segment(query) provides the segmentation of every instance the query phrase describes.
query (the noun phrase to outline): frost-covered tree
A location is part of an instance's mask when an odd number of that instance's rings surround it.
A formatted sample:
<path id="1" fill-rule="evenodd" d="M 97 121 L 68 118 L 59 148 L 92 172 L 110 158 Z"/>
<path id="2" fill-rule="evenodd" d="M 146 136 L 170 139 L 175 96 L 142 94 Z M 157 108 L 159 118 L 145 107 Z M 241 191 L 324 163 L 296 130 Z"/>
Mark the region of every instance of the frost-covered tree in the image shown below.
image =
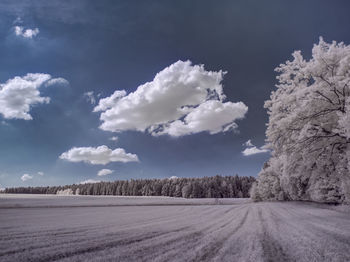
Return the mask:
<path id="1" fill-rule="evenodd" d="M 59 190 L 55 193 L 58 195 L 73 195 L 73 190 L 70 188 L 68 188 L 66 189 Z"/>
<path id="2" fill-rule="evenodd" d="M 261 199 L 276 199 L 309 200 L 324 202 L 350 202 L 350 86 L 350 47 L 342 43 L 326 43 L 321 37 L 319 43 L 313 46 L 311 60 L 305 60 L 300 51 L 294 51 L 292 60 L 285 63 L 276 68 L 278 82 L 276 91 L 272 92 L 270 99 L 264 103 L 269 115 L 269 121 L 266 133 L 268 145 L 272 151 L 272 156 L 267 166 L 261 171 L 255 191 Z"/>

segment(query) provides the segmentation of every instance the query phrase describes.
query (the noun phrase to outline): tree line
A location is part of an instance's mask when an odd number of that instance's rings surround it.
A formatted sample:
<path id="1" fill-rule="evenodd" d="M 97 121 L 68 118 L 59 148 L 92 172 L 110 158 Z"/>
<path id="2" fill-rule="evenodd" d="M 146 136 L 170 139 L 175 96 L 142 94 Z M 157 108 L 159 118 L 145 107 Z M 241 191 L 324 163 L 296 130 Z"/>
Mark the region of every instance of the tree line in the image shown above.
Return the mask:
<path id="1" fill-rule="evenodd" d="M 249 197 L 249 191 L 255 179 L 254 177 L 226 176 L 221 176 L 217 175 L 212 177 L 194 178 L 149 179 L 125 180 L 119 180 L 112 182 L 105 182 L 81 184 L 77 184 L 61 186 L 33 187 L 23 187 L 7 188 L 3 191 L 6 193 L 51 194 L 65 194 L 88 195 L 108 195 L 131 196 L 166 196 L 173 197 L 196 198 L 245 198 Z"/>

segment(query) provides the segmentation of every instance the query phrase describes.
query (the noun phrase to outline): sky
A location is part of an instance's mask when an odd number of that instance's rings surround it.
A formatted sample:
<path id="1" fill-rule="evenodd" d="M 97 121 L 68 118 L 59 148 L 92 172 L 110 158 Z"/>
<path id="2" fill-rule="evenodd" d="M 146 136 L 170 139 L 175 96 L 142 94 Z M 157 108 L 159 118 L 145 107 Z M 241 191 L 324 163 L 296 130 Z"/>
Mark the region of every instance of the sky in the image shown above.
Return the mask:
<path id="1" fill-rule="evenodd" d="M 27 1 L 5 0 L 0 3 L 0 187 L 61 185 L 92 181 L 106 181 L 147 178 L 192 177 L 227 175 L 257 176 L 263 164 L 271 156 L 264 147 L 266 125 L 268 118 L 264 105 L 276 83 L 274 68 L 290 59 L 293 50 L 301 50 L 306 59 L 310 57 L 311 49 L 321 36 L 327 41 L 342 41 L 349 45 L 350 2 L 321 0 L 297 1 L 258 0 L 226 1 L 105 1 L 43 1 Z"/>

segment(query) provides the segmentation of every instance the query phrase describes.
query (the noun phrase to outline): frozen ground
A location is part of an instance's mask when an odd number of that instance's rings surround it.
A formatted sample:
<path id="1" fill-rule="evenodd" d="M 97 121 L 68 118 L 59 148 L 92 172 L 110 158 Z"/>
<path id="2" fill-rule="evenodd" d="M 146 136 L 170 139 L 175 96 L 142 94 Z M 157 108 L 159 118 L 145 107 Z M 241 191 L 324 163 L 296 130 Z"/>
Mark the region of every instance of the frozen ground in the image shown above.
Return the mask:
<path id="1" fill-rule="evenodd" d="M 126 197 L 122 196 L 92 196 L 58 195 L 47 195 L 25 194 L 0 194 L 0 208 L 9 207 L 7 208 L 30 207 L 84 207 L 88 206 L 91 207 L 114 206 L 153 206 L 176 205 L 201 205 L 224 204 L 229 204 L 227 205 L 250 202 L 250 200 L 245 198 L 225 199 L 212 199 L 208 198 L 198 199 L 190 199 L 166 197 L 152 197 L 130 196 Z"/>
<path id="2" fill-rule="evenodd" d="M 230 199 L 219 203 L 212 199 L 197 200 L 160 198 L 121 197 L 45 196 L 10 196 L 0 195 L 0 261 L 36 261 L 40 262 L 51 261 L 318 261 L 350 261 L 350 213 L 334 210 L 325 205 L 295 202 L 280 203 L 276 202 L 252 203 L 247 200 Z"/>

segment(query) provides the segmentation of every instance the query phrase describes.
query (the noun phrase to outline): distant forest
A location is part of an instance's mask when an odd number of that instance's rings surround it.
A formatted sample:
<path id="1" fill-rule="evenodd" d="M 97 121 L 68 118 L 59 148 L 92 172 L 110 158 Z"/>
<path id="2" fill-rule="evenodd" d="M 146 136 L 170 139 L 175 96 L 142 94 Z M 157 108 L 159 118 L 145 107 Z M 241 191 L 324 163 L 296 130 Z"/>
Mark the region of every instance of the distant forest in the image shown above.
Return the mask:
<path id="1" fill-rule="evenodd" d="M 136 196 L 166 196 L 173 197 L 196 198 L 245 198 L 249 197 L 249 191 L 255 179 L 254 177 L 224 176 L 217 175 L 212 177 L 194 178 L 149 179 L 129 180 L 122 180 L 111 182 L 105 182 L 82 184 L 76 184 L 63 186 L 31 187 L 25 187 L 7 188 L 3 191 L 7 193 L 50 194 L 103 195 Z"/>

